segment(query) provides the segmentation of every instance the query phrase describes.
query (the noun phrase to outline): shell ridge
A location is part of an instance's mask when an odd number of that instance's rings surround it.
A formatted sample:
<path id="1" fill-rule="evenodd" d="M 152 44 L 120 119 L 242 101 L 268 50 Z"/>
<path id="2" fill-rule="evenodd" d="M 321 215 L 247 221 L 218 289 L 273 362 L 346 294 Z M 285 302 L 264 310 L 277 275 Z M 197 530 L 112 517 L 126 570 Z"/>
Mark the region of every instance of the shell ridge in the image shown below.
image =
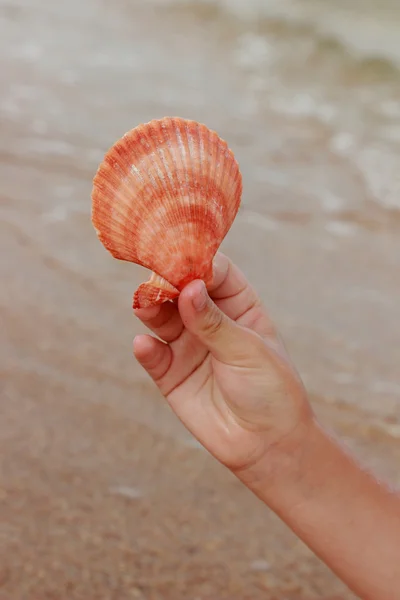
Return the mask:
<path id="1" fill-rule="evenodd" d="M 240 199 L 241 194 L 242 190 L 242 185 L 241 178 L 242 177 L 238 178 L 238 171 L 235 172 L 235 159 L 231 150 L 228 149 L 231 165 L 229 176 L 230 185 L 228 189 L 229 190 L 229 194 L 233 194 L 233 190 L 238 183 L 238 194 Z M 237 207 L 237 201 L 234 206 Z"/>
<path id="2" fill-rule="evenodd" d="M 188 235 L 190 242 L 191 249 L 189 253 L 190 256 L 194 255 L 194 250 L 193 245 L 197 242 L 195 209 L 196 205 L 195 187 L 196 173 L 195 166 L 191 150 L 191 134 L 189 128 L 190 122 L 185 122 L 184 131 L 186 139 L 186 147 L 188 159 L 187 161 L 190 169 L 191 177 L 191 181 L 189 181 L 188 169 L 186 172 L 186 180 L 188 200 L 189 217 L 190 227 L 192 232 L 192 236 L 190 236 L 190 231 L 188 227 Z"/>
<path id="3" fill-rule="evenodd" d="M 158 157 L 157 145 L 155 143 L 153 138 L 151 128 L 148 131 L 144 133 L 144 137 L 145 137 L 150 150 L 146 156 L 149 162 L 151 157 L 151 164 L 147 164 L 146 172 L 149 178 L 154 193 L 153 193 L 149 203 L 146 206 L 147 211 L 152 215 L 152 211 L 151 209 L 159 191 L 156 180 L 153 174 L 152 169 Z M 169 216 L 165 215 L 165 218 L 168 224 Z"/>
<path id="4" fill-rule="evenodd" d="M 172 119 L 173 124 L 172 129 L 176 137 L 177 145 L 180 149 L 181 162 L 177 162 L 176 156 L 172 149 L 171 140 L 167 145 L 168 149 L 168 153 L 175 170 L 175 187 L 179 188 L 179 193 L 173 193 L 173 197 L 171 199 L 172 205 L 176 204 L 176 209 L 172 213 L 174 217 L 171 227 L 176 228 L 184 226 L 185 204 L 184 206 L 185 191 L 182 180 L 182 174 L 183 172 L 187 181 L 187 177 L 184 158 L 184 152 L 182 149 L 180 130 L 180 123 L 178 119 Z M 176 262 L 182 255 L 182 238 L 184 231 L 182 231 L 180 236 L 178 234 L 174 240 L 174 261 Z M 173 182 L 172 172 L 171 174 L 171 178 Z"/>
<path id="5" fill-rule="evenodd" d="M 185 171 L 184 153 L 182 137 L 181 136 L 179 119 L 173 118 L 173 130 L 175 146 L 178 150 L 176 153 L 172 152 L 174 159 L 174 164 L 176 168 L 177 178 L 177 183 L 179 191 L 176 198 L 177 204 L 176 214 L 174 211 L 175 221 L 175 226 L 177 227 L 182 223 L 184 223 L 185 211 L 185 199 L 187 175 Z M 180 252 L 182 245 L 182 238 L 180 235 L 177 246 L 178 255 L 183 253 Z M 185 181 L 184 182 L 181 173 L 184 172 Z"/>
<path id="6" fill-rule="evenodd" d="M 137 142 L 140 138 L 141 132 L 140 128 L 135 132 L 133 129 L 133 135 L 125 134 L 120 143 L 116 145 L 116 153 L 119 161 L 125 163 L 126 176 L 120 181 L 118 187 L 114 182 L 115 178 L 115 174 L 112 169 L 112 180 L 110 183 L 116 187 L 115 193 L 114 204 L 112 211 L 113 214 L 118 213 L 122 216 L 126 216 L 126 208 L 128 213 L 128 217 L 131 218 L 135 225 L 134 232 L 140 231 L 144 219 L 146 215 L 141 213 L 136 214 L 133 219 L 132 211 L 132 207 L 122 202 L 118 202 L 118 199 L 125 196 L 129 197 L 132 193 L 130 187 L 130 183 L 135 191 L 137 188 L 136 179 L 133 175 L 131 167 L 132 162 L 136 163 L 136 158 L 138 151 L 138 143 L 134 144 L 133 141 Z M 121 245 L 125 244 L 126 247 L 133 251 L 134 258 L 141 260 L 135 244 L 135 234 L 127 236 L 129 232 L 125 230 L 121 236 L 124 241 Z M 150 185 L 147 178 L 141 173 L 139 180 L 141 181 L 144 189 Z M 116 210 L 114 205 L 124 207 L 125 211 Z M 127 151 L 128 156 L 123 156 L 123 150 L 124 144 Z M 111 167 L 110 162 L 108 162 L 109 169 Z"/>
<path id="7" fill-rule="evenodd" d="M 96 184 L 101 177 L 105 183 L 106 192 L 114 190 L 113 201 L 108 204 L 106 212 L 113 216 L 112 222 L 115 227 L 115 215 L 121 215 L 121 222 L 125 216 L 126 219 L 126 205 L 118 201 L 121 195 L 126 194 L 130 195 L 131 192 L 125 183 L 129 180 L 131 175 L 129 162 L 127 161 L 122 152 L 123 146 L 128 147 L 128 154 L 130 155 L 132 150 L 135 155 L 135 150 L 136 146 L 130 147 L 130 140 L 128 132 L 115 146 L 115 151 L 114 155 L 107 154 L 103 163 L 99 169 L 94 184 Z M 117 242 L 120 242 L 121 245 L 125 244 L 134 254 L 130 257 L 138 259 L 134 244 L 129 243 L 127 239 L 126 232 L 122 231 L 118 237 L 113 238 L 114 243 L 109 245 L 120 255 L 121 251 Z M 121 181 L 116 173 L 123 171 L 122 162 L 128 174 Z M 101 216 L 102 210 L 98 209 L 98 216 Z M 136 215 L 137 220 L 141 221 L 140 215 Z M 94 200 L 95 206 L 97 203 L 97 199 L 95 196 Z M 119 209 L 120 206 L 125 207 L 124 211 Z M 142 175 L 140 180 L 144 181 Z M 134 182 L 134 188 L 137 186 Z M 137 139 L 137 132 L 135 136 Z"/>
<path id="8" fill-rule="evenodd" d="M 204 202 L 205 212 L 198 209 L 199 217 L 197 221 L 199 230 L 203 224 L 207 223 L 207 216 L 210 193 L 212 183 L 209 158 L 212 132 L 207 130 L 204 126 L 199 124 L 198 127 L 198 136 L 200 141 L 199 145 L 201 158 L 202 185 L 200 186 L 199 193 L 200 198 L 205 197 L 208 202 Z M 211 251 L 208 268 L 212 267 L 213 254 Z M 202 243 L 208 248 L 210 248 L 209 240 L 205 239 Z M 210 222 L 214 228 L 215 224 L 211 219 Z M 198 232 L 198 236 L 200 239 L 200 235 Z"/>
<path id="9" fill-rule="evenodd" d="M 146 239 L 144 233 L 148 234 L 148 223 L 152 223 L 152 218 L 153 212 L 152 208 L 157 199 L 158 194 L 162 186 L 158 187 L 151 168 L 149 166 L 153 150 L 153 155 L 157 155 L 157 147 L 153 144 L 153 140 L 150 134 L 151 128 L 141 128 L 140 133 L 140 144 L 145 150 L 139 162 L 141 169 L 142 177 L 146 183 L 145 187 L 140 190 L 142 198 L 147 197 L 147 202 L 143 201 L 141 204 L 142 209 L 139 213 L 137 220 L 140 224 L 141 228 L 137 233 L 136 237 L 140 237 L 140 230 L 143 234 L 139 242 L 138 247 L 141 251 L 137 254 L 144 265 L 146 254 Z"/>
<path id="10" fill-rule="evenodd" d="M 194 216 L 194 236 L 197 241 L 200 238 L 199 231 L 198 206 L 201 204 L 202 198 L 203 172 L 203 167 L 201 153 L 201 149 L 202 139 L 199 124 L 194 122 L 193 127 L 193 134 L 191 140 L 192 147 L 191 150 L 195 156 L 194 160 L 197 165 L 197 180 L 195 184 L 194 197 L 195 195 Z"/>
<path id="11" fill-rule="evenodd" d="M 170 198 L 171 206 L 175 205 L 176 199 L 176 193 L 174 193 L 173 184 L 172 181 L 169 185 L 171 186 L 171 193 Z M 175 255 L 178 256 L 179 254 L 179 248 L 180 240 L 177 238 L 173 240 L 173 247 Z M 169 157 L 173 160 L 173 153 L 170 148 L 168 143 L 168 139 L 165 134 L 165 129 L 163 132 L 169 152 Z M 170 227 L 174 227 L 175 223 L 173 218 L 174 214 L 171 210 Z M 175 162 L 173 161 L 175 167 L 175 172 L 177 173 Z M 169 166 L 168 164 L 168 171 L 170 174 Z M 170 181 L 169 176 L 168 179 Z M 171 175 L 172 177 L 172 172 Z"/>
<path id="12" fill-rule="evenodd" d="M 181 193 L 180 191 L 180 185 L 178 176 L 179 170 L 175 155 L 172 149 L 171 139 L 166 135 L 166 131 L 164 129 L 164 134 L 166 141 L 166 146 L 170 161 L 174 167 L 174 171 L 175 175 L 172 179 L 171 186 L 175 185 L 175 187 L 179 190 L 178 194 L 175 190 L 175 193 L 171 199 L 172 203 L 178 204 L 178 211 L 179 209 L 179 202 Z M 179 247 L 181 240 L 177 238 L 173 240 L 174 255 L 177 256 L 180 254 Z M 175 119 L 170 119 L 171 130 L 175 132 L 176 125 L 175 123 Z M 176 222 L 175 212 L 172 215 Z M 174 227 L 175 223 L 171 222 L 171 226 Z"/>
<path id="13" fill-rule="evenodd" d="M 213 143 L 214 133 L 210 130 L 208 134 L 208 139 L 209 143 L 210 153 L 208 157 L 208 161 L 209 173 L 208 182 L 207 197 L 209 200 L 207 204 L 207 208 L 210 212 L 210 182 L 215 181 L 216 167 L 217 162 L 216 159 L 216 151 L 215 146 Z"/>
<path id="14" fill-rule="evenodd" d="M 202 173 L 203 171 L 204 185 L 204 189 L 202 192 L 205 198 L 209 198 L 210 179 L 209 166 L 209 162 L 210 144 L 209 146 L 210 138 L 210 131 L 206 131 L 203 127 L 199 126 L 201 131 L 200 134 L 203 140 L 204 146 L 204 155 Z"/>
<path id="15" fill-rule="evenodd" d="M 225 210 L 226 202 L 228 197 L 226 191 L 223 187 L 224 174 L 223 165 L 224 167 L 223 160 L 224 156 L 222 150 L 225 149 L 225 145 L 223 141 L 217 146 L 217 150 L 215 160 L 215 181 L 218 181 L 219 184 L 224 191 L 224 198 L 225 202 L 221 204 L 217 204 L 216 198 L 213 199 L 213 203 L 210 209 L 215 214 L 215 218 L 218 222 L 222 237 L 225 229 L 224 224 L 223 214 Z"/>
<path id="16" fill-rule="evenodd" d="M 196 124 L 196 135 L 198 146 L 197 150 L 198 154 L 199 172 L 199 183 L 197 195 L 198 197 L 198 203 L 196 207 L 196 212 L 197 216 L 196 221 L 196 233 L 197 239 L 201 239 L 201 224 L 199 212 L 199 208 L 207 197 L 210 184 L 208 173 L 208 167 L 204 144 L 204 136 L 205 130 L 200 124 Z"/>
<path id="17" fill-rule="evenodd" d="M 229 184 L 229 179 L 232 175 L 232 170 L 233 166 L 232 161 L 229 160 L 230 156 L 227 153 L 228 148 L 226 143 L 220 148 L 220 162 L 222 163 L 221 170 L 222 175 L 221 180 L 221 185 L 225 191 L 226 197 L 226 202 L 224 208 L 224 213 L 222 216 L 222 223 L 225 222 L 225 226 L 222 227 L 223 231 L 223 236 L 224 238 L 227 231 L 226 226 L 230 216 L 229 211 L 229 204 L 228 200 L 231 198 L 233 199 L 230 188 Z M 228 207 L 228 210 L 225 208 Z"/>
<path id="18" fill-rule="evenodd" d="M 171 214 L 168 210 L 168 206 L 173 206 L 174 202 L 174 197 L 173 188 L 170 180 L 168 174 L 167 176 L 163 175 L 163 171 L 169 171 L 169 168 L 163 154 L 161 149 L 159 149 L 156 156 L 155 165 L 158 174 L 160 185 L 162 184 L 163 188 L 165 191 L 166 198 L 164 199 L 163 206 L 161 210 L 168 226 L 172 226 L 173 224 L 171 220 Z"/>

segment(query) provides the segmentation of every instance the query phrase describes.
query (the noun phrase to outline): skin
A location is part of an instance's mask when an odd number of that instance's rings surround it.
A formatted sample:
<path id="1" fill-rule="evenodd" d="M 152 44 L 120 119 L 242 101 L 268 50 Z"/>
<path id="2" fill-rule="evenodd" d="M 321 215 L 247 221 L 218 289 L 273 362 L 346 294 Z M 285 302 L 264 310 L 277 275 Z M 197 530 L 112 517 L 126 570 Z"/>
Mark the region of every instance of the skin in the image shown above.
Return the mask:
<path id="1" fill-rule="evenodd" d="M 181 292 L 178 302 L 134 311 L 156 337 L 141 334 L 134 339 L 134 355 L 152 378 L 178 417 L 188 429 L 213 456 L 228 468 L 293 530 L 355 593 L 365 600 L 395 600 L 400 595 L 400 496 L 361 467 L 317 421 L 309 404 L 306 391 L 274 327 L 255 292 L 239 269 L 222 254 L 217 254 L 213 267 L 214 279 L 207 292 L 202 281 L 193 281 Z"/>

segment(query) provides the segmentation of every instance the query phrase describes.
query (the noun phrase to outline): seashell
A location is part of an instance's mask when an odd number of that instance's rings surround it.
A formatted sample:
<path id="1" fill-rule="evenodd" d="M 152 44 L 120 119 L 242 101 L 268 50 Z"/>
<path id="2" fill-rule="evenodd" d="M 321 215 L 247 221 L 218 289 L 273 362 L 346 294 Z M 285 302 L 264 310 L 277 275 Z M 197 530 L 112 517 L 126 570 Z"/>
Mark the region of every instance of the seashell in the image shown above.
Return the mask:
<path id="1" fill-rule="evenodd" d="M 152 306 L 176 298 L 184 286 L 194 279 L 203 279 L 207 285 L 212 281 L 212 260 L 233 222 L 239 208 L 242 190 L 242 180 L 238 164 L 226 143 L 213 131 L 194 121 L 166 117 L 137 127 L 124 135 L 107 153 L 94 178 L 92 196 L 92 222 L 103 245 L 115 258 L 139 264 L 153 271 L 149 280 L 138 288 L 134 295 L 133 308 Z"/>

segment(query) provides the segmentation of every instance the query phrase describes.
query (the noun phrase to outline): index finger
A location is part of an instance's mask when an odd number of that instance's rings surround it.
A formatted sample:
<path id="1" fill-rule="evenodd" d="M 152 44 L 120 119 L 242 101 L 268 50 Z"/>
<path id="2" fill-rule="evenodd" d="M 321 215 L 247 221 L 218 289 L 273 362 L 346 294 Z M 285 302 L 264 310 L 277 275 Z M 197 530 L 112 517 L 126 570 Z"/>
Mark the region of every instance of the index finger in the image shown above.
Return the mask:
<path id="1" fill-rule="evenodd" d="M 221 253 L 217 253 L 214 259 L 213 266 L 213 279 L 212 284 L 208 286 L 208 291 L 210 296 L 224 313 L 239 324 L 252 329 L 263 336 L 275 334 L 275 328 L 265 312 L 259 297 L 242 272 L 227 256 Z"/>
<path id="2" fill-rule="evenodd" d="M 234 296 L 238 294 L 249 285 L 244 275 L 232 262 L 227 256 L 219 252 L 218 252 L 214 258 L 213 265 L 213 281 L 208 287 L 209 294 L 213 299 L 226 298 Z"/>

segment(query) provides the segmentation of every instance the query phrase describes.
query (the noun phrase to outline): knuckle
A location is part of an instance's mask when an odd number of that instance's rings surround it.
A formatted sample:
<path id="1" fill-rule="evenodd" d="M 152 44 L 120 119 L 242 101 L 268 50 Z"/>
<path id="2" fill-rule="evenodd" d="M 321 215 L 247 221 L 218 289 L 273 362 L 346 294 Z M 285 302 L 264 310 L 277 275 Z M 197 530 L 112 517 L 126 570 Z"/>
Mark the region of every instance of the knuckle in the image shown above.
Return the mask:
<path id="1" fill-rule="evenodd" d="M 204 334 L 208 337 L 214 337 L 218 335 L 222 328 L 224 320 L 223 314 L 218 310 L 216 306 L 214 306 L 211 311 L 208 312 L 203 323 L 202 329 Z"/>

